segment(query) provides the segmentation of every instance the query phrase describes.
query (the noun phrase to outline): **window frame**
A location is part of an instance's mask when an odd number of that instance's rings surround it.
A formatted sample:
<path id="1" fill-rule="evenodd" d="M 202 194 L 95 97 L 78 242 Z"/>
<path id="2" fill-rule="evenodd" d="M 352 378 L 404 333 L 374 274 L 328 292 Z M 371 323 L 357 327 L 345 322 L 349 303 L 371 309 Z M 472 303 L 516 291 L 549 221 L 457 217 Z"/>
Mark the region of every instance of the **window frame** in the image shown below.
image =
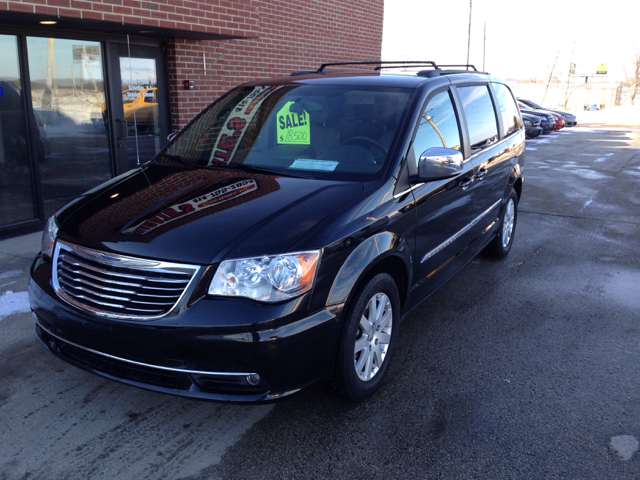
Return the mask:
<path id="1" fill-rule="evenodd" d="M 521 123 L 520 127 L 509 133 L 507 133 L 507 126 L 503 124 L 502 114 L 497 115 L 499 123 L 499 135 L 501 140 L 516 134 L 524 128 L 524 122 L 522 118 L 522 114 L 518 105 L 519 102 L 507 84 L 497 81 L 490 81 L 490 91 L 493 98 L 495 112 L 500 109 L 500 103 L 498 99 L 498 95 L 494 85 L 500 85 L 507 89 L 512 98 L 515 107 Z"/>
<path id="2" fill-rule="evenodd" d="M 458 133 L 460 140 L 460 152 L 463 153 L 464 161 L 468 161 L 465 154 L 468 138 L 462 122 L 459 99 L 456 94 L 452 85 L 442 86 L 430 91 L 426 98 L 422 103 L 420 107 L 418 117 L 415 122 L 411 138 L 406 156 L 410 175 L 415 175 L 417 172 L 417 164 L 418 158 L 413 158 L 415 153 L 414 146 L 415 141 L 420 125 L 420 120 L 430 101 L 437 95 L 443 92 L 448 92 L 451 103 L 453 108 L 457 123 L 458 129 Z"/>
<path id="3" fill-rule="evenodd" d="M 476 82 L 465 82 L 452 85 L 458 103 L 462 121 L 464 124 L 466 139 L 466 146 L 464 154 L 465 161 L 474 157 L 480 153 L 502 141 L 505 138 L 500 134 L 503 130 L 501 115 L 498 115 L 496 106 L 497 102 L 494 90 L 489 85 L 491 81 L 478 81 Z M 471 151 L 471 137 L 467 117 L 464 110 L 462 98 L 457 88 L 468 87 L 470 86 L 479 86 L 487 89 L 492 106 L 497 130 L 497 142 L 485 146 L 475 151 Z"/>
<path id="4" fill-rule="evenodd" d="M 449 100 L 454 113 L 455 119 L 457 126 L 458 136 L 460 148 L 459 150 L 462 154 L 464 147 L 464 137 L 461 128 L 460 116 L 455 99 L 452 94 L 451 88 L 447 87 L 443 87 L 433 91 L 429 95 L 422 105 L 417 123 L 412 136 L 411 147 L 416 157 L 415 163 L 417 168 L 418 155 L 423 152 L 417 152 L 414 148 L 416 140 L 421 124 L 421 120 L 424 112 L 433 98 L 442 93 L 448 93 Z"/>

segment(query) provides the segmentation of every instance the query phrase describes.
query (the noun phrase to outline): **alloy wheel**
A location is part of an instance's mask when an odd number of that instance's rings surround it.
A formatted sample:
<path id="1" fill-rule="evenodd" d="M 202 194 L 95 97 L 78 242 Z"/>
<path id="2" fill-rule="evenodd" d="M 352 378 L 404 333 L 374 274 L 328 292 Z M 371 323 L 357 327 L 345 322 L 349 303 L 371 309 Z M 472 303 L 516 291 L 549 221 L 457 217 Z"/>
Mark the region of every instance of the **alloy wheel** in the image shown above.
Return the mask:
<path id="1" fill-rule="evenodd" d="M 513 199 L 509 198 L 505 211 L 504 215 L 501 240 L 502 240 L 503 249 L 508 247 L 512 237 L 514 227 L 515 215 L 515 203 Z"/>
<path id="2" fill-rule="evenodd" d="M 354 350 L 354 366 L 359 379 L 366 382 L 372 379 L 380 369 L 387 353 L 391 336 L 393 314 L 391 302 L 388 296 L 383 293 L 376 293 L 368 302 L 361 316 L 356 335 Z"/>

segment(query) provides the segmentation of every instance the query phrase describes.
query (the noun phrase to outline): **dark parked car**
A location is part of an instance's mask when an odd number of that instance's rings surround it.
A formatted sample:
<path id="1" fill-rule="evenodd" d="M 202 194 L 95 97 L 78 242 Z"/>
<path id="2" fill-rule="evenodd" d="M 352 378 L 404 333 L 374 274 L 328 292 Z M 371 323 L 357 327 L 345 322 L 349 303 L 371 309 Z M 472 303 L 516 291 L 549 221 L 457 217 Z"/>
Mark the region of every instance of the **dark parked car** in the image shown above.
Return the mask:
<path id="1" fill-rule="evenodd" d="M 543 132 L 543 128 L 541 126 L 541 118 L 534 115 L 529 115 L 525 113 L 521 113 L 522 117 L 525 128 L 526 138 L 534 138 L 539 136 Z"/>
<path id="2" fill-rule="evenodd" d="M 543 110 L 531 109 L 535 112 L 541 112 L 546 114 L 552 117 L 554 121 L 554 130 L 559 130 L 564 127 L 564 120 L 562 116 L 552 111 L 547 110 Z M 525 110 L 530 111 L 527 105 L 519 101 L 518 100 L 518 105 L 521 110 Z"/>
<path id="3" fill-rule="evenodd" d="M 529 100 L 518 98 L 517 100 L 521 103 L 532 109 L 549 111 L 559 115 L 563 117 L 564 121 L 564 126 L 568 127 L 577 125 L 577 117 L 571 113 L 559 110 L 554 110 L 545 108 L 534 102 Z"/>
<path id="4" fill-rule="evenodd" d="M 555 130 L 556 125 L 556 121 L 554 116 L 550 113 L 542 112 L 542 111 L 525 108 L 520 104 L 518 104 L 520 113 L 539 117 L 541 121 L 540 125 L 543 129 L 542 134 L 546 134 L 551 132 Z"/>
<path id="5" fill-rule="evenodd" d="M 429 61 L 425 69 L 412 76 L 378 72 L 328 74 L 325 69 L 245 84 L 224 95 L 191 121 L 155 159 L 92 190 L 60 210 L 46 225 L 41 252 L 32 265 L 29 292 L 38 338 L 50 352 L 81 368 L 112 379 L 166 393 L 226 401 L 267 401 L 282 398 L 314 383 L 332 380 L 338 390 L 354 400 L 365 400 L 379 388 L 396 348 L 401 320 L 483 249 L 500 259 L 512 248 L 523 181 L 525 131 L 511 90 L 500 80 L 475 70 L 444 70 Z"/>

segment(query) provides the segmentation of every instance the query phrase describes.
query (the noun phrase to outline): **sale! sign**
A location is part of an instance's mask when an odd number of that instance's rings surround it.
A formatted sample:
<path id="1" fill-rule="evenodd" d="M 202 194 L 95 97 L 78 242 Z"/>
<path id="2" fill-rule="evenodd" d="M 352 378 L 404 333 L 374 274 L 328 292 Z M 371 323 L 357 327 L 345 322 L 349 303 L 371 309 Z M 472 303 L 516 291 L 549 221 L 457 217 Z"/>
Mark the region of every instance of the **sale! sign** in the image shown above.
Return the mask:
<path id="1" fill-rule="evenodd" d="M 309 114 L 303 109 L 298 110 L 291 107 L 296 103 L 293 101 L 289 101 L 277 112 L 277 144 L 287 144 L 310 145 L 310 135 Z"/>

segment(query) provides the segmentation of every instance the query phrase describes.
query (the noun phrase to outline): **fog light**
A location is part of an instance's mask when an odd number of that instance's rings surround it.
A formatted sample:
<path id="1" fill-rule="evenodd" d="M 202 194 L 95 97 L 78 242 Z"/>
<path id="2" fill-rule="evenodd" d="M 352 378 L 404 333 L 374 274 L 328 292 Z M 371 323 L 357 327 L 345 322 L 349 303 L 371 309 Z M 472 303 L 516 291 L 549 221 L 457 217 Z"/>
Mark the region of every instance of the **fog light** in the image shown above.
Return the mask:
<path id="1" fill-rule="evenodd" d="M 258 374 L 254 373 L 253 374 L 247 375 L 246 378 L 247 382 L 252 385 L 257 385 L 260 381 L 260 377 Z"/>

